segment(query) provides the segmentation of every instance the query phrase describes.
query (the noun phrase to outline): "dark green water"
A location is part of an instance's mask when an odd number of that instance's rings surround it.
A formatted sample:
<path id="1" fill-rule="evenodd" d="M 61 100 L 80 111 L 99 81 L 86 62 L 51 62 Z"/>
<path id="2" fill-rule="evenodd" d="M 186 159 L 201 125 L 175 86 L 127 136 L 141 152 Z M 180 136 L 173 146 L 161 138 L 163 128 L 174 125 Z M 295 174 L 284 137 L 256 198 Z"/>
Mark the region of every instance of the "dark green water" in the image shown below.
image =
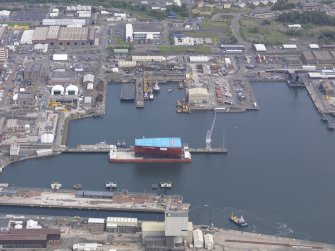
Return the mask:
<path id="1" fill-rule="evenodd" d="M 172 193 L 183 194 L 185 202 L 193 204 L 190 213 L 191 220 L 198 224 L 207 224 L 209 212 L 205 204 L 213 204 L 212 219 L 215 225 L 232 229 L 238 229 L 227 220 L 232 212 L 244 215 L 249 223 L 248 231 L 334 243 L 335 222 L 334 218 L 335 206 L 335 181 L 334 151 L 335 147 L 334 134 L 326 129 L 326 125 L 321 122 L 305 90 L 291 90 L 284 84 L 253 84 L 260 108 L 259 112 L 251 112 L 235 114 L 218 114 L 213 134 L 213 146 L 222 146 L 223 136 L 225 144 L 229 151 L 228 155 L 193 155 L 193 162 L 189 164 L 113 164 L 107 161 L 107 155 L 67 155 L 23 162 L 12 165 L 1 174 L 0 181 L 22 186 L 35 187 L 48 187 L 53 180 L 60 180 L 64 187 L 71 188 L 73 184 L 80 183 L 87 189 L 103 190 L 107 179 L 115 179 L 121 188 L 127 188 L 131 191 L 142 191 L 151 192 L 151 184 L 163 180 L 173 181 Z M 175 113 L 175 101 L 184 95 L 176 89 L 171 95 L 167 93 L 168 85 L 161 87 L 161 94 L 152 102 L 146 102 L 144 110 L 137 110 L 133 103 L 119 103 L 120 88 L 118 84 L 108 87 L 107 112 L 105 119 L 89 119 L 71 122 L 68 141 L 69 145 L 96 143 L 105 139 L 108 143 L 116 143 L 117 139 L 124 139 L 131 145 L 136 137 L 159 137 L 168 136 L 181 137 L 183 141 L 193 147 L 205 145 L 205 136 L 212 123 L 213 114 L 209 112 L 194 112 L 190 115 Z M 19 209 L 2 208 L 0 211 L 15 212 Z"/>

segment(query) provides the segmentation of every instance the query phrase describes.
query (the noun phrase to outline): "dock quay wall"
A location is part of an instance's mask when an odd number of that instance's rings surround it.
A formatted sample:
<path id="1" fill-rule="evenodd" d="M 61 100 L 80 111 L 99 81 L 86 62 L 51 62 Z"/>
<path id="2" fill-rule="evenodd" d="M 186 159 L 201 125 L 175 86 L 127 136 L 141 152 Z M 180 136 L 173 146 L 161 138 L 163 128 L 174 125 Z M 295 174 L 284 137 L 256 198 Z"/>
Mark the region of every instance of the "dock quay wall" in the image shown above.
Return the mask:
<path id="1" fill-rule="evenodd" d="M 125 211 L 163 213 L 167 210 L 176 210 L 189 211 L 189 204 L 182 202 L 182 196 L 176 195 L 162 195 L 146 193 L 130 193 L 122 191 L 122 192 L 91 191 L 81 190 L 78 193 L 74 190 L 58 190 L 31 188 L 6 187 L 4 188 L 0 188 L 0 206 L 7 206 L 31 207 L 48 208 L 78 209 L 93 210 L 118 211 Z"/>

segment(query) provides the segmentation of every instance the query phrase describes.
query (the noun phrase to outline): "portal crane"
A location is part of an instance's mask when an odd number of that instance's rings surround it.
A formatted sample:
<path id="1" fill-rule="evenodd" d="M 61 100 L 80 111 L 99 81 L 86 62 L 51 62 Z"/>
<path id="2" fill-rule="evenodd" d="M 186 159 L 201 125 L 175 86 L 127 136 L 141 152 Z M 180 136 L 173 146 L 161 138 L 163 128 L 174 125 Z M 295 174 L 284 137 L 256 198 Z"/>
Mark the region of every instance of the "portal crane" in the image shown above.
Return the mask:
<path id="1" fill-rule="evenodd" d="M 207 131 L 206 140 L 206 150 L 209 151 L 211 150 L 211 145 L 212 137 L 211 139 L 213 131 L 216 119 L 216 113 L 214 113 L 214 116 L 212 124 L 211 129 Z"/>

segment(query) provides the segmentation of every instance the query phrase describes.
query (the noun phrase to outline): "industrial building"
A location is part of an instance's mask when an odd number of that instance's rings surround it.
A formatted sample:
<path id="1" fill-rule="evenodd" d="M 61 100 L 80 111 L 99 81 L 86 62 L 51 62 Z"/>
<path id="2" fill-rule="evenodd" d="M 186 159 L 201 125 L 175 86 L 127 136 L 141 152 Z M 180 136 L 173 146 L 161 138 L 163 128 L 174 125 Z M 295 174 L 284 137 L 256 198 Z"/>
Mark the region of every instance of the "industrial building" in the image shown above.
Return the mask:
<path id="1" fill-rule="evenodd" d="M 175 249 L 182 248 L 183 250 L 184 241 L 192 244 L 192 238 L 193 224 L 190 222 L 188 222 L 188 212 L 184 211 L 167 211 L 165 214 L 165 222 L 142 222 L 142 242 L 145 246 L 147 250 L 155 249 L 160 250 L 166 250 L 166 247 Z"/>
<path id="2" fill-rule="evenodd" d="M 209 62 L 209 57 L 207 56 L 190 56 L 189 59 L 191 63 L 205 63 Z"/>
<path id="3" fill-rule="evenodd" d="M 4 36 L 7 30 L 7 27 L 5 26 L 0 26 L 0 44 L 4 43 L 3 42 Z"/>
<path id="4" fill-rule="evenodd" d="M 188 91 L 188 98 L 189 102 L 191 105 L 202 104 L 208 104 L 209 102 L 209 97 L 208 90 L 205 88 L 190 88 Z"/>
<path id="5" fill-rule="evenodd" d="M 302 54 L 302 59 L 304 63 L 309 64 L 335 64 L 335 50 L 313 50 L 309 51 L 304 51 Z"/>
<path id="6" fill-rule="evenodd" d="M 20 42 L 21 45 L 31 45 L 32 43 L 32 39 L 34 34 L 34 30 L 25 30 L 22 35 Z"/>
<path id="7" fill-rule="evenodd" d="M 130 233 L 135 233 L 139 231 L 140 229 L 138 226 L 138 222 L 137 218 L 133 218 L 115 217 L 107 217 L 106 222 L 106 231 L 111 232 Z"/>
<path id="8" fill-rule="evenodd" d="M 62 85 L 69 84 L 74 84 L 78 85 L 78 78 L 76 77 L 76 73 L 73 71 L 68 71 L 64 69 L 56 69 L 49 74 L 48 79 L 48 84 L 54 85 L 59 84 L 64 84 Z"/>
<path id="9" fill-rule="evenodd" d="M 12 229 L 7 232 L 0 234 L 0 245 L 4 248 L 20 248 L 24 249 L 33 248 L 47 248 L 49 245 L 56 244 L 59 242 L 61 235 L 60 230 L 56 229 Z"/>
<path id="10" fill-rule="evenodd" d="M 256 44 L 254 45 L 257 52 L 266 52 L 266 48 L 264 44 Z"/>
<path id="11" fill-rule="evenodd" d="M 132 42 L 135 41 L 145 43 L 152 43 L 157 40 L 160 40 L 161 36 L 161 32 L 163 29 L 162 24 L 158 23 L 140 23 L 136 24 L 126 24 L 126 38 L 125 36 L 126 41 Z"/>
<path id="12" fill-rule="evenodd" d="M 167 59 L 163 56 L 154 55 L 148 56 L 150 55 L 146 56 L 134 55 L 132 57 L 132 61 L 138 62 L 136 61 L 147 62 L 162 62 L 166 60 Z"/>
<path id="13" fill-rule="evenodd" d="M 0 47 L 0 70 L 2 70 L 5 65 L 7 61 L 7 49 L 4 47 Z"/>
<path id="14" fill-rule="evenodd" d="M 86 20 L 84 19 L 43 19 L 42 21 L 42 25 L 45 26 L 85 26 L 86 24 Z"/>
<path id="15" fill-rule="evenodd" d="M 36 44 L 38 43 L 43 44 L 47 44 L 50 46 L 83 46 L 94 45 L 95 37 L 95 29 L 86 27 L 62 27 L 58 25 L 57 26 L 41 27 L 36 27 L 32 33 L 31 31 L 24 33 L 21 39 L 21 44 L 32 44 L 30 43 Z"/>
<path id="16" fill-rule="evenodd" d="M 90 232 L 91 233 L 95 234 L 96 233 L 102 233 L 104 231 L 105 227 L 105 219 L 103 218 L 89 218 L 88 221 L 88 228 Z"/>

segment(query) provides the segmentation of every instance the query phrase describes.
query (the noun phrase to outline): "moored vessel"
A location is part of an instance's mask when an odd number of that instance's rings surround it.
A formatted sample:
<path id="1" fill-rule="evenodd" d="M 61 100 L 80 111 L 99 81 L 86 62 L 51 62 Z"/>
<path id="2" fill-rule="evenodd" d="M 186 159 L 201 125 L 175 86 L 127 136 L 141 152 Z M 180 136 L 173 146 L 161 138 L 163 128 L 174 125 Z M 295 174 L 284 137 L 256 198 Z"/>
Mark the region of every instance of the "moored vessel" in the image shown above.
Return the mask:
<path id="1" fill-rule="evenodd" d="M 138 163 L 142 162 L 161 163 L 184 163 L 191 162 L 191 155 L 189 149 L 187 145 L 182 146 L 181 139 L 179 138 L 143 138 L 139 139 L 135 139 L 135 146 L 130 148 L 121 150 L 114 146 L 110 146 L 110 150 L 109 157 L 110 161 L 114 162 L 125 163 L 137 162 Z"/>
<path id="2" fill-rule="evenodd" d="M 59 182 L 54 182 L 50 185 L 52 190 L 59 190 L 62 186 L 63 185 Z"/>
<path id="3" fill-rule="evenodd" d="M 156 81 L 156 83 L 153 88 L 153 92 L 157 94 L 160 93 L 160 88 L 158 84 L 158 81 Z"/>
<path id="4" fill-rule="evenodd" d="M 248 224 L 243 217 L 242 215 L 239 219 L 235 214 L 234 216 L 233 212 L 230 217 L 230 221 L 231 221 L 237 225 L 241 227 L 247 227 L 248 225 Z"/>
<path id="5" fill-rule="evenodd" d="M 105 189 L 116 189 L 117 187 L 117 183 L 113 181 L 109 181 L 107 182 L 105 187 L 107 188 Z"/>
<path id="6" fill-rule="evenodd" d="M 74 190 L 82 190 L 82 185 L 80 184 L 74 184 L 73 187 Z"/>
<path id="7" fill-rule="evenodd" d="M 167 189 L 171 189 L 172 187 L 172 182 L 167 182 L 164 181 L 160 182 L 160 188 Z"/>

